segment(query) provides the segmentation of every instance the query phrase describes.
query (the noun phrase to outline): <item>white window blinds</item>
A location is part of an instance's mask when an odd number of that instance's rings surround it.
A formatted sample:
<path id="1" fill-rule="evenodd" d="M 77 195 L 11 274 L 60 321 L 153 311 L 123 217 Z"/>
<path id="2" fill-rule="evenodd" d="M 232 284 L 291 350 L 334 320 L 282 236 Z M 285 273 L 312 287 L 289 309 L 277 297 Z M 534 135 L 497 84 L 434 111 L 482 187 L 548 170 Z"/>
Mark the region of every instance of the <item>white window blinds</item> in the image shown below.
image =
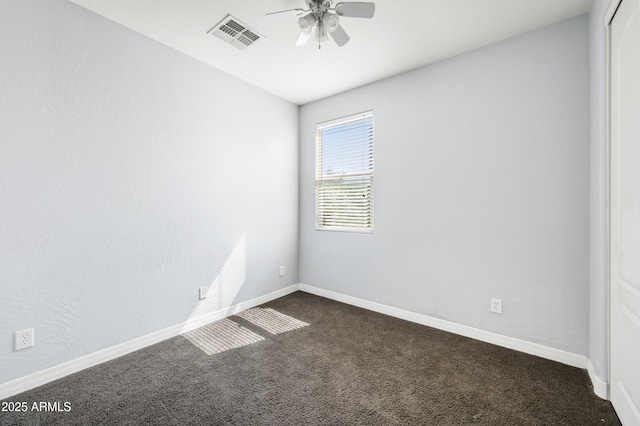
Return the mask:
<path id="1" fill-rule="evenodd" d="M 373 175 L 374 171 L 373 154 L 373 141 L 374 127 L 373 112 L 369 111 L 317 125 L 316 136 L 316 229 L 373 232 Z"/>

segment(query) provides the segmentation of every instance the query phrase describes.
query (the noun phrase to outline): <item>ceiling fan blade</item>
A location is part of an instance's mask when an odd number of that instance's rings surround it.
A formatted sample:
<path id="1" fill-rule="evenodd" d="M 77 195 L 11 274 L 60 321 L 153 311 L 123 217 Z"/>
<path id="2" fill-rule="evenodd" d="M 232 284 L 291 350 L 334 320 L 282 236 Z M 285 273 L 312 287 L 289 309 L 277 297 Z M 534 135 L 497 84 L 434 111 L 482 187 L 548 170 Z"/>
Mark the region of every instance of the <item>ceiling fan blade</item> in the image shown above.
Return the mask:
<path id="1" fill-rule="evenodd" d="M 338 26 L 334 31 L 329 33 L 339 47 L 341 47 L 345 45 L 350 39 L 349 35 L 346 32 L 342 27 L 343 26 L 338 25 Z"/>
<path id="2" fill-rule="evenodd" d="M 338 15 L 347 17 L 368 18 L 373 18 L 375 11 L 375 3 L 369 2 L 342 2 L 335 5 L 335 10 Z"/>
<path id="3" fill-rule="evenodd" d="M 301 31 L 295 43 L 295 46 L 302 46 L 306 45 L 309 40 L 312 36 L 313 34 L 313 30 L 308 33 L 307 33 Z"/>
<path id="4" fill-rule="evenodd" d="M 267 13 L 266 12 L 265 16 L 273 15 L 283 13 L 295 11 L 297 16 L 305 12 L 305 10 L 298 8 L 295 9 L 291 9 L 273 12 Z"/>

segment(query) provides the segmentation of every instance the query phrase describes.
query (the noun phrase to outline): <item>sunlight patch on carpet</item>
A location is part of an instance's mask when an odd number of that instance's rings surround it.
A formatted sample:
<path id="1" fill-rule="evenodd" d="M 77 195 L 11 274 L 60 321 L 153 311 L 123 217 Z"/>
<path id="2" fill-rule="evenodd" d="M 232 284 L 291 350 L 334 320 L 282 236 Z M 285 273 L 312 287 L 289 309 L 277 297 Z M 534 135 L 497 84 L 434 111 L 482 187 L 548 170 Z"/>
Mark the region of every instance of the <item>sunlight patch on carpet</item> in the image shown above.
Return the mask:
<path id="1" fill-rule="evenodd" d="M 237 314 L 236 315 L 273 334 L 278 334 L 287 332 L 296 329 L 310 325 L 306 323 L 281 313 L 269 308 L 253 308 Z"/>
<path id="2" fill-rule="evenodd" d="M 232 349 L 248 345 L 265 339 L 261 336 L 247 329 L 228 319 L 222 319 L 183 334 L 189 341 L 208 355 L 219 353 Z"/>

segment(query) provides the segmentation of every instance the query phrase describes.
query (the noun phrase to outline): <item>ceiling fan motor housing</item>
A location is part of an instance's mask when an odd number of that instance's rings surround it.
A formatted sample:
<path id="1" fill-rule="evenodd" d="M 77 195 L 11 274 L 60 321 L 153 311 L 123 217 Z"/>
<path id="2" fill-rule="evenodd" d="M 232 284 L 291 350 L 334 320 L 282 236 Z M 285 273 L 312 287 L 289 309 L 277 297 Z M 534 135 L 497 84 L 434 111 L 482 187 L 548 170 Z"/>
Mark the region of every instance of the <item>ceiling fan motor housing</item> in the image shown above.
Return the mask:
<path id="1" fill-rule="evenodd" d="M 309 5 L 311 12 L 317 19 L 321 19 L 324 14 L 330 9 L 331 5 L 331 1 L 319 0 L 310 0 Z"/>

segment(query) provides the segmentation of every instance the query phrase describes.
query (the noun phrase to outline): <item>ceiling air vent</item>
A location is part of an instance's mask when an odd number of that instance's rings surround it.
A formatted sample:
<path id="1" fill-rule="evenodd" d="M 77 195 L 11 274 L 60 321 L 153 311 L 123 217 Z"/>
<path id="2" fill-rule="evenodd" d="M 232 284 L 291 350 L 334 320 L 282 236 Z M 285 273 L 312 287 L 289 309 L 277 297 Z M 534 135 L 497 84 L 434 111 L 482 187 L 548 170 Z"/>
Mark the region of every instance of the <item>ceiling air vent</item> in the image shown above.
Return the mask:
<path id="1" fill-rule="evenodd" d="M 211 29 L 208 33 L 209 33 L 232 45 L 241 50 L 255 43 L 264 37 L 254 30 L 250 28 L 231 15 L 227 15 L 224 19 Z"/>

